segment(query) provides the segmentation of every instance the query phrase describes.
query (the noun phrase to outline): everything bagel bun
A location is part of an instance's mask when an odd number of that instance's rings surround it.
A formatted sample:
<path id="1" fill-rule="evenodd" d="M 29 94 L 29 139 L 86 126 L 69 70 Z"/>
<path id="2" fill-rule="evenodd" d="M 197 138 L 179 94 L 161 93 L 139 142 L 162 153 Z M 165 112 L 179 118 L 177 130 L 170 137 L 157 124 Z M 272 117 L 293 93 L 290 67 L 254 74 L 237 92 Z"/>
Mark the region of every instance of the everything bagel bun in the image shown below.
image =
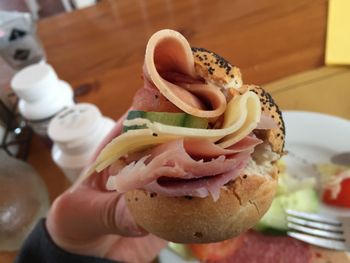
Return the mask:
<path id="1" fill-rule="evenodd" d="M 168 197 L 142 190 L 133 190 L 126 193 L 127 204 L 137 223 L 146 230 L 164 239 L 179 243 L 202 243 L 217 242 L 234 237 L 254 226 L 267 211 L 275 194 L 277 182 L 277 172 L 276 162 L 283 153 L 285 131 L 281 113 L 270 95 L 260 87 L 242 85 L 241 73 L 237 67 L 231 65 L 225 60 L 216 54 L 201 48 L 192 48 L 195 64 L 196 73 L 209 82 L 213 83 L 222 88 L 232 87 L 239 92 L 243 92 L 247 89 L 256 93 L 259 97 L 263 113 L 270 116 L 276 124 L 276 128 L 268 130 L 254 130 L 255 135 L 264 141 L 261 145 L 256 146 L 251 159 L 239 177 L 221 187 L 219 199 L 215 202 L 211 196 L 204 198 L 187 196 L 181 197 Z"/>

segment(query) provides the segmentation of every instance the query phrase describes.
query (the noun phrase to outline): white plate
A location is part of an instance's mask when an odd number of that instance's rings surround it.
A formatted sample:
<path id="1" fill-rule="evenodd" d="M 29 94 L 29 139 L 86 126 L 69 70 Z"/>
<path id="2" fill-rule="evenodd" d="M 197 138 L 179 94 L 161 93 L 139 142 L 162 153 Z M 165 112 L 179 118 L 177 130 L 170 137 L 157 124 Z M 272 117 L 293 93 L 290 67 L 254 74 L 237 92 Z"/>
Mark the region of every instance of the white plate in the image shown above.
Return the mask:
<path id="1" fill-rule="evenodd" d="M 283 118 L 285 122 L 286 130 L 286 139 L 285 150 L 290 153 L 284 157 L 287 167 L 288 173 L 296 177 L 319 176 L 315 168 L 315 164 L 325 163 L 329 163 L 332 155 L 343 152 L 350 151 L 350 121 L 333 116 L 318 113 L 297 111 L 287 111 L 283 113 Z M 177 255 L 172 251 L 168 249 L 164 249 L 161 253 L 159 259 L 160 263 L 183 263 L 188 262 Z M 321 205 L 321 213 L 341 216 L 340 215 L 350 216 L 350 209 L 342 209 Z M 199 261 L 190 261 L 194 263 Z"/>
<path id="2" fill-rule="evenodd" d="M 285 150 L 288 151 L 288 155 L 284 157 L 287 165 L 287 169 L 288 173 L 294 176 L 319 176 L 315 168 L 315 164 L 330 163 L 330 157 L 335 154 L 350 151 L 350 121 L 337 117 L 329 115 L 311 112 L 293 111 L 287 111 L 283 113 L 283 118 L 285 122 L 286 130 L 286 141 Z M 342 209 L 321 205 L 321 213 L 328 213 L 335 215 L 343 215 L 350 216 L 350 209 Z"/>

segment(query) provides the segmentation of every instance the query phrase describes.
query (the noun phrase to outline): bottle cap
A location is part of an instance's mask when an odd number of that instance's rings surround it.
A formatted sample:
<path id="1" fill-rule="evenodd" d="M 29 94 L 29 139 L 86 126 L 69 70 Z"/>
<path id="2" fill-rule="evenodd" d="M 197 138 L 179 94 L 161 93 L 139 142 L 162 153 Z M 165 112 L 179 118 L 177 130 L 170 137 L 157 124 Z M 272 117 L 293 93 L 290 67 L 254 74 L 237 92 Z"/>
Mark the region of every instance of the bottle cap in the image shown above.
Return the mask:
<path id="1" fill-rule="evenodd" d="M 104 118 L 99 110 L 95 105 L 87 103 L 79 103 L 61 112 L 52 119 L 49 125 L 48 132 L 49 137 L 53 140 L 62 151 L 71 155 L 83 153 L 93 148 L 97 147 L 100 142 L 103 138 L 111 129 L 114 124 L 114 122 L 108 119 L 108 125 L 106 125 L 106 118 Z"/>
<path id="2" fill-rule="evenodd" d="M 13 77 L 11 81 L 11 85 L 14 91 L 18 96 L 20 98 L 26 101 L 31 102 L 42 99 L 43 97 L 50 96 L 56 93 L 59 86 L 59 80 L 53 68 L 49 65 L 43 62 L 31 65 L 21 70 Z"/>
<path id="3" fill-rule="evenodd" d="M 59 79 L 58 83 L 58 87 L 57 92 L 38 100 L 31 102 L 26 101 L 22 99 L 18 102 L 18 107 L 21 114 L 24 118 L 30 121 L 35 121 L 48 120 L 61 111 L 65 108 L 70 107 L 74 104 L 73 95 L 74 97 L 73 91 L 69 84 Z M 49 86 L 47 89 L 50 90 Z"/>

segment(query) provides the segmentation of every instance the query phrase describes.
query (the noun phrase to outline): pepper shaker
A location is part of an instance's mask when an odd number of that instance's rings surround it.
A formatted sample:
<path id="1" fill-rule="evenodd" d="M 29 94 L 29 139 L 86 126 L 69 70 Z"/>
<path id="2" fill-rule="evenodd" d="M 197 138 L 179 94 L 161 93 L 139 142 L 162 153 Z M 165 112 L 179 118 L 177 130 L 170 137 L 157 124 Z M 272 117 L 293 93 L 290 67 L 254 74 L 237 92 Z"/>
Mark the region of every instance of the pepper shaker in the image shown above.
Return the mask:
<path id="1" fill-rule="evenodd" d="M 48 134 L 51 139 L 54 143 L 52 150 L 52 157 L 54 161 L 61 169 L 69 180 L 73 182 L 77 179 L 80 173 L 89 163 L 95 152 L 102 141 L 112 129 L 116 123 L 111 119 L 103 116 L 99 110 L 95 105 L 87 103 L 79 103 L 63 111 L 53 118 L 49 125 Z"/>

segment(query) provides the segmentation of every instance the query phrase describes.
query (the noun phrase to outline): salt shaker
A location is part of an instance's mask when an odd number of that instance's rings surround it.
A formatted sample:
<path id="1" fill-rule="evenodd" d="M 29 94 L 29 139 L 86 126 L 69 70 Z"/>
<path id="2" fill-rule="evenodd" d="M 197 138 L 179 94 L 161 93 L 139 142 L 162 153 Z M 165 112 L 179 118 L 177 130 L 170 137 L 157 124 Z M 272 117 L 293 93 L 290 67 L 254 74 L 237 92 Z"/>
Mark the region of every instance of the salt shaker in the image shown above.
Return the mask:
<path id="1" fill-rule="evenodd" d="M 18 105 L 20 113 L 24 117 L 35 133 L 46 138 L 48 125 L 51 119 L 58 113 L 64 109 L 73 105 L 74 104 L 73 95 L 73 91 L 70 85 L 66 82 L 59 79 L 54 69 L 48 64 L 43 62 L 26 67 L 13 76 L 11 83 L 12 88 L 20 99 Z"/>
<path id="2" fill-rule="evenodd" d="M 73 183 L 78 177 L 83 168 L 88 165 L 95 152 L 102 141 L 112 129 L 116 123 L 111 119 L 103 116 L 99 110 L 95 105 L 87 103 L 79 103 L 63 111 L 53 118 L 49 125 L 48 134 L 51 139 L 54 143 L 52 150 L 52 157 L 55 163 L 59 166 L 66 176 Z"/>

